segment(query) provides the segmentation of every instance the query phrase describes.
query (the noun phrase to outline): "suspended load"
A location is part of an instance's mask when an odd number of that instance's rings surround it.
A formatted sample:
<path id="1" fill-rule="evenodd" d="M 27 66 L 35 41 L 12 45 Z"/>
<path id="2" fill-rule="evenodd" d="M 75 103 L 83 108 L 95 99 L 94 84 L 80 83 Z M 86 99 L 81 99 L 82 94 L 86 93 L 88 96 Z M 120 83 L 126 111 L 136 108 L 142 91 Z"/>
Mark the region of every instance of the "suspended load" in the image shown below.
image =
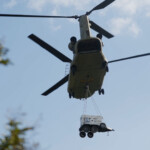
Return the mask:
<path id="1" fill-rule="evenodd" d="M 94 133 L 99 132 L 104 132 L 115 131 L 112 129 L 107 127 L 105 123 L 103 121 L 102 123 L 103 117 L 99 115 L 98 116 L 94 115 L 82 115 L 80 119 L 80 123 L 81 123 L 79 130 L 80 133 L 80 137 L 84 138 L 86 135 L 86 133 L 88 137 L 91 138 L 94 136 Z"/>

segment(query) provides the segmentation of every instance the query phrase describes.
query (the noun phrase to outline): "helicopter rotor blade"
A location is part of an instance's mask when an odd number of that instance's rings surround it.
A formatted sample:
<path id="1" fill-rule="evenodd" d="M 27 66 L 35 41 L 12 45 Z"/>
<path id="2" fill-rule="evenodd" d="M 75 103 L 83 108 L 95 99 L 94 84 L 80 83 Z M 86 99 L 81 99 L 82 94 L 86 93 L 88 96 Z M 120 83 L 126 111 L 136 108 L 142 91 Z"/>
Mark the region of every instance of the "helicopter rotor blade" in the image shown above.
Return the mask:
<path id="1" fill-rule="evenodd" d="M 69 75 L 66 76 L 58 82 L 53 86 L 43 93 L 41 94 L 44 96 L 46 96 L 58 88 L 64 84 L 68 81 Z"/>
<path id="2" fill-rule="evenodd" d="M 108 63 L 112 63 L 126 60 L 140 57 L 149 56 L 150 54 L 150 53 L 144 53 L 146 54 L 142 54 L 128 57 L 114 60 L 110 61 L 108 61 Z"/>
<path id="3" fill-rule="evenodd" d="M 80 17 L 76 15 L 74 16 L 56 16 L 42 15 L 32 15 L 18 14 L 0 14 L 0 17 L 22 17 L 35 18 L 73 18 L 76 19 Z"/>
<path id="4" fill-rule="evenodd" d="M 105 8 L 106 7 L 111 4 L 111 3 L 115 1 L 116 0 L 106 0 L 104 1 L 98 5 L 88 12 L 87 11 L 87 15 L 90 15 L 93 11 Z"/>
<path id="5" fill-rule="evenodd" d="M 89 21 L 90 25 L 91 24 L 90 28 L 91 28 L 97 32 L 103 35 L 109 39 L 110 38 L 114 37 L 114 35 L 113 35 L 107 31 L 102 28 L 92 21 Z"/>
<path id="6" fill-rule="evenodd" d="M 45 42 L 38 37 L 33 34 L 29 35 L 28 37 L 36 43 L 38 44 L 52 54 L 59 59 L 64 62 L 69 62 L 69 64 L 72 60 L 66 56 L 61 53 L 50 45 Z"/>

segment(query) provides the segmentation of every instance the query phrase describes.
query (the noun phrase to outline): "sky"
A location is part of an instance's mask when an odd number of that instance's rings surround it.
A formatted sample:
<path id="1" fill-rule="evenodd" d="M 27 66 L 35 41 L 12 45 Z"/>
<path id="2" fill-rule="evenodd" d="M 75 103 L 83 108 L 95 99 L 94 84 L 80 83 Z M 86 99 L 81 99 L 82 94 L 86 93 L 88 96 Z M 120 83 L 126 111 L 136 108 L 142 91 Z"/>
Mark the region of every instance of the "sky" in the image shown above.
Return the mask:
<path id="1" fill-rule="evenodd" d="M 107 126 L 116 130 L 112 132 L 107 137 L 107 133 L 96 133 L 92 139 L 86 138 L 82 139 L 79 137 L 80 117 L 83 113 L 84 102 L 76 99 L 69 99 L 67 91 L 67 83 L 45 98 L 41 94 L 65 76 L 65 69 L 67 64 L 60 61 L 31 40 L 27 38 L 32 32 L 70 58 L 73 58 L 72 52 L 68 48 L 68 44 L 71 36 L 75 36 L 80 39 L 79 25 L 77 20 L 70 19 L 13 18 L 8 18 L 0 17 L 0 38 L 3 45 L 9 49 L 7 57 L 11 58 L 12 64 L 6 67 L 0 66 L 1 75 L 0 76 L 0 116 L 1 120 L 0 125 L 0 136 L 5 132 L 5 125 L 9 117 L 18 117 L 23 121 L 25 125 L 33 125 L 36 127 L 34 132 L 29 136 L 32 142 L 36 141 L 40 143 L 40 149 L 53 150 L 63 149 L 82 150 L 97 150 L 101 149 L 122 150 L 131 149 L 142 150 L 140 149 L 149 150 L 150 146 L 149 140 L 150 138 L 149 130 L 150 122 L 150 79 L 150 57 L 147 57 L 109 64 L 109 71 L 105 77 L 103 87 L 105 90 L 105 95 L 99 96 L 97 91 L 91 98 L 87 99 L 87 114 L 95 113 L 92 104 L 93 98 L 97 104 Z M 103 52 L 107 60 L 111 60 L 150 52 L 150 28 L 150 0 L 116 0 L 113 4 L 102 10 L 96 11 L 91 14 L 89 18 L 93 21 L 113 34 L 115 37 L 111 39 L 103 38 L 104 45 Z M 18 14 L 59 15 L 80 15 L 90 10 L 102 1 L 100 0 L 22 0 L 0 0 L 0 13 Z M 23 118 L 19 115 L 23 112 L 27 114 Z M 96 33 L 92 31 L 92 36 L 96 36 Z"/>

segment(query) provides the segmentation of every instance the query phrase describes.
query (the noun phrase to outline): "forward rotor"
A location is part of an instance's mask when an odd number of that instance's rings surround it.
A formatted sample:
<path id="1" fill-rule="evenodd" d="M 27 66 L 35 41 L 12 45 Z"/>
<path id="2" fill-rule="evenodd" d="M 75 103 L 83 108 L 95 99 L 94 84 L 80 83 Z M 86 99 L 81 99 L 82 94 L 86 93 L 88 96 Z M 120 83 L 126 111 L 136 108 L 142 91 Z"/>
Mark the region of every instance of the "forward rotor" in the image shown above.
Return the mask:
<path id="1" fill-rule="evenodd" d="M 31 18 L 64 18 L 62 19 L 67 18 L 71 18 L 78 19 L 83 15 L 77 16 L 79 15 L 69 16 L 56 16 L 42 15 L 34 15 L 20 14 L 0 14 L 0 17 L 23 17 L 28 18 L 26 17 Z M 89 11 L 88 12 L 87 11 L 85 15 L 90 15 L 93 11 L 105 8 L 106 7 L 110 4 L 116 0 L 106 0 L 102 2 L 98 5 Z"/>
<path id="2" fill-rule="evenodd" d="M 74 15 L 76 16 L 56 16 L 42 15 L 33 15 L 19 14 L 0 14 L 0 17 L 16 17 L 29 18 L 63 18 L 61 19 L 68 18 L 72 18 L 77 19 L 81 16 Z"/>
<path id="3" fill-rule="evenodd" d="M 93 11 L 103 9 L 109 5 L 116 0 L 106 0 L 104 1 L 98 5 L 93 8 L 93 9 L 86 13 L 86 15 L 90 15 Z"/>

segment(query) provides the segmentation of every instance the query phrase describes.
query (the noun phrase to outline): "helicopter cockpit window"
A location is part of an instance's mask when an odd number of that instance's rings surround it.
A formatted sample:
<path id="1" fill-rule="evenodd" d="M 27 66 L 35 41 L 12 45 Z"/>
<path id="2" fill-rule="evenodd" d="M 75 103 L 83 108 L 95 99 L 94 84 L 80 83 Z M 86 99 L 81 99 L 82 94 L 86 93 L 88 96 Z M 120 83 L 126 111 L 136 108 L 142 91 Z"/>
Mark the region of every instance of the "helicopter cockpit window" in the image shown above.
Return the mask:
<path id="1" fill-rule="evenodd" d="M 83 52 L 96 52 L 101 50 L 101 45 L 99 40 L 97 39 L 87 39 L 89 40 L 84 40 L 79 42 L 77 47 L 78 51 L 78 52 L 82 53 Z"/>

